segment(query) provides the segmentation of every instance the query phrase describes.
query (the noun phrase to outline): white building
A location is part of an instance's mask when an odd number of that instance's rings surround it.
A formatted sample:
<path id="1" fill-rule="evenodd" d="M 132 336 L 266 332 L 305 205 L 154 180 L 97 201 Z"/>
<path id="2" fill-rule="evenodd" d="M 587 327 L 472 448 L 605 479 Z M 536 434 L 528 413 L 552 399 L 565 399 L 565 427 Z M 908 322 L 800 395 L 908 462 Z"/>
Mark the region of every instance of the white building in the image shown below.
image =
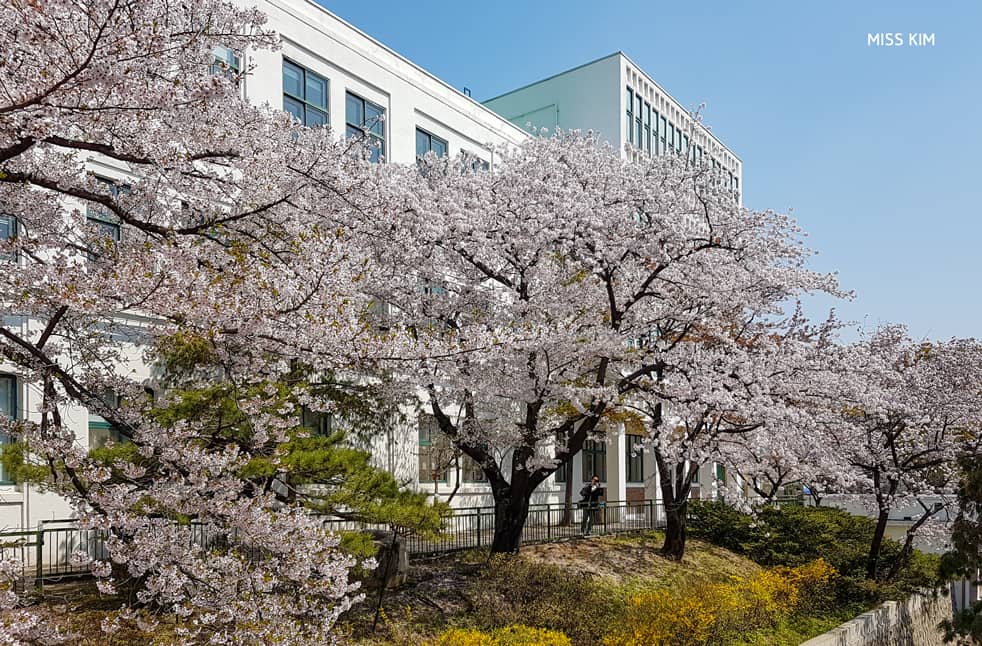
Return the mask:
<path id="1" fill-rule="evenodd" d="M 624 156 L 637 159 L 644 155 L 674 152 L 697 162 L 721 168 L 728 186 L 739 193 L 742 189 L 742 161 L 719 138 L 692 117 L 690 113 L 643 70 L 622 52 L 612 54 L 487 100 L 484 104 L 523 128 L 573 130 L 594 131 Z"/>
<path id="2" fill-rule="evenodd" d="M 621 150 L 624 143 L 634 144 L 633 155 L 674 151 L 699 159 L 707 156 L 729 171 L 735 189 L 740 189 L 741 161 L 707 130 L 694 123 L 683 108 L 623 54 L 617 53 L 480 104 L 310 0 L 259 0 L 258 8 L 269 16 L 268 27 L 281 34 L 282 46 L 278 51 L 216 52 L 216 57 L 227 66 L 250 71 L 241 87 L 250 102 L 285 108 L 308 125 L 330 124 L 340 136 L 362 134 L 376 143 L 378 159 L 396 163 L 413 163 L 418 155 L 430 151 L 443 154 L 471 153 L 493 169 L 495 149 L 518 143 L 530 135 L 526 123 L 541 127 L 594 129 Z M 443 499 L 456 485 L 456 468 L 442 469 L 444 449 L 431 417 L 423 415 L 413 427 L 393 430 L 378 438 L 373 448 L 379 466 L 389 469 L 401 480 Z M 606 482 L 608 500 L 635 500 L 659 498 L 653 460 L 649 454 L 631 455 L 640 438 L 618 434 L 604 441 L 590 441 L 568 470 L 575 492 L 596 473 Z M 35 528 L 40 522 L 68 518 L 72 513 L 63 499 L 11 481 L 0 469 L 0 529 Z M 40 399 L 39 390 L 0 364 L 0 414 L 23 418 L 36 417 Z M 61 413 L 83 447 L 99 447 L 114 433 L 105 421 L 80 407 L 67 407 Z M 454 506 L 485 506 L 493 500 L 479 468 L 463 456 Z M 565 487 L 562 473 L 543 484 L 534 502 L 561 502 Z M 112 182 L 125 183 L 125 170 L 94 157 L 88 164 L 93 173 Z M 150 368 L 140 363 L 135 345 L 132 360 L 125 368 L 134 380 L 150 383 Z M 142 320 L 134 315 L 123 328 L 138 333 Z M 700 473 L 703 488 L 713 481 L 713 466 Z M 10 236 L 9 222 L 0 217 L 0 236 Z M 4 324 L 31 325 L 27 320 L 8 321 Z M 116 223 L 113 236 L 127 235 Z"/>

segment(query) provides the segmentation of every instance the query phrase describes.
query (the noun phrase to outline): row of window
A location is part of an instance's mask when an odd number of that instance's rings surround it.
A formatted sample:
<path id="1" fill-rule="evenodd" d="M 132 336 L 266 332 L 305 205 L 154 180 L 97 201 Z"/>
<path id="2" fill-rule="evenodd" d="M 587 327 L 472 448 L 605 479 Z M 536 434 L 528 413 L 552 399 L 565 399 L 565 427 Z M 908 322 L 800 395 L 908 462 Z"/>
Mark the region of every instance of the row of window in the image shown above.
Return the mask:
<path id="1" fill-rule="evenodd" d="M 671 152 L 685 156 L 694 164 L 702 163 L 705 152 L 701 145 L 690 143 L 689 136 L 681 129 L 650 105 L 648 101 L 628 87 L 626 91 L 626 129 L 628 142 L 647 153 L 655 155 Z M 731 190 L 739 191 L 739 179 L 727 170 L 727 185 Z M 714 158 L 710 158 L 713 169 L 724 167 Z"/>
<path id="2" fill-rule="evenodd" d="M 457 454 L 448 437 L 439 430 L 436 420 L 430 416 L 422 416 L 419 421 L 418 462 L 418 477 L 420 482 L 446 482 L 451 467 L 455 467 L 458 456 L 460 461 L 461 481 L 467 483 L 486 483 L 486 477 L 478 463 L 468 456 Z M 587 440 L 581 452 L 581 461 L 582 481 L 589 481 L 595 475 L 605 482 L 607 478 L 607 447 L 605 441 Z M 642 483 L 644 479 L 644 472 L 642 446 L 643 438 L 635 435 L 626 435 L 626 482 L 631 483 Z M 564 467 L 555 472 L 555 481 L 559 483 L 565 482 L 572 470 L 572 463 L 568 462 Z"/>
<path id="3" fill-rule="evenodd" d="M 306 126 L 326 125 L 330 122 L 329 101 L 329 80 L 291 61 L 283 59 L 283 108 Z M 385 108 L 346 90 L 345 99 L 345 133 L 347 137 L 364 137 L 371 146 L 371 161 L 377 163 L 384 159 L 386 154 L 385 125 Z M 440 157 L 448 155 L 449 149 L 447 141 L 417 126 L 416 131 L 416 153 L 419 158 L 431 152 Z M 489 170 L 489 163 L 475 156 L 472 166 L 475 170 Z"/>

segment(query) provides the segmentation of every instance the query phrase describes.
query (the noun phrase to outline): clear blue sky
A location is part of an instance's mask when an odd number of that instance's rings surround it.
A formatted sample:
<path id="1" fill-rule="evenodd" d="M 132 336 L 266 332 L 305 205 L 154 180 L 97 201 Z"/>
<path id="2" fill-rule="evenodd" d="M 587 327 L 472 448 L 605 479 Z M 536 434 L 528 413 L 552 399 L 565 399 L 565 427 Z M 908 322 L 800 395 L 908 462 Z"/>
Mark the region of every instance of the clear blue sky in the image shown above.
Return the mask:
<path id="1" fill-rule="evenodd" d="M 857 300 L 837 306 L 841 317 L 874 325 L 879 321 L 906 322 L 917 337 L 982 336 L 982 252 L 982 5 L 980 1 L 855 1 L 659 2 L 631 0 L 610 3 L 582 0 L 530 3 L 513 0 L 495 2 L 320 0 L 326 7 L 453 86 L 469 88 L 480 101 L 621 49 L 686 107 L 706 102 L 705 123 L 743 159 L 745 203 L 750 208 L 790 209 L 809 234 L 808 244 L 821 252 L 812 265 L 819 270 L 838 270 L 843 286 L 857 291 Z M 934 47 L 867 47 L 868 32 L 935 33 Z"/>

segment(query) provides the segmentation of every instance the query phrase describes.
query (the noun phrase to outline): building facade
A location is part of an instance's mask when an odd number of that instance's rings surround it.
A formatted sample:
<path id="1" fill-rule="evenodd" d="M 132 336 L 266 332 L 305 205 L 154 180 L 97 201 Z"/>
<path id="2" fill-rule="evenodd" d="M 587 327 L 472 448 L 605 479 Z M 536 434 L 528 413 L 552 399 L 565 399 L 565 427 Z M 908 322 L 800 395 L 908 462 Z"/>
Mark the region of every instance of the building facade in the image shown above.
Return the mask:
<path id="1" fill-rule="evenodd" d="M 626 158 L 639 159 L 643 156 L 674 153 L 721 170 L 726 185 L 740 194 L 742 188 L 742 160 L 622 51 L 557 74 L 485 101 L 485 105 L 523 128 L 552 131 L 556 129 L 590 131 L 597 133 L 600 139 L 609 143 Z"/>
<path id="2" fill-rule="evenodd" d="M 475 157 L 477 165 L 493 171 L 496 151 L 518 143 L 531 135 L 527 123 L 537 127 L 594 130 L 629 157 L 674 152 L 717 161 L 730 175 L 736 191 L 742 180 L 740 160 L 704 128 L 693 121 L 677 103 L 623 54 L 617 53 L 480 104 L 310 0 L 259 0 L 258 8 L 268 16 L 268 27 L 280 34 L 283 46 L 275 51 L 236 52 L 216 49 L 216 74 L 227 68 L 248 72 L 240 86 L 248 101 L 282 108 L 307 125 L 330 125 L 339 136 L 364 136 L 373 144 L 375 161 L 410 164 L 426 152 L 452 156 L 465 152 Z M 409 424 L 381 433 L 371 447 L 377 465 L 394 473 L 399 480 L 444 500 L 453 491 L 455 507 L 490 505 L 491 494 L 479 467 L 463 455 L 457 459 L 425 410 L 408 414 Z M 544 483 L 533 502 L 562 502 L 568 478 L 575 492 L 595 474 L 605 482 L 608 500 L 634 500 L 659 498 L 654 463 L 649 454 L 639 452 L 641 437 L 617 433 L 604 440 L 591 440 L 570 466 Z M 37 528 L 41 522 L 69 518 L 73 513 L 64 499 L 26 484 L 12 482 L 0 466 L 0 529 Z M 24 419 L 36 418 L 41 397 L 37 388 L 0 363 L 0 415 Z M 106 421 L 78 406 L 67 406 L 61 412 L 83 448 L 95 448 L 117 438 Z M 117 326 L 132 337 L 130 358 L 122 369 L 138 382 L 153 383 L 152 367 L 140 362 L 139 329 L 146 322 L 135 314 Z M 93 157 L 88 163 L 89 170 L 112 185 L 124 185 L 127 171 L 103 158 Z M 716 467 L 708 466 L 699 475 L 695 496 L 712 486 Z M 33 323 L 29 319 L 4 319 L 25 334 Z M 12 236 L 12 223 L 0 217 L 0 237 Z M 127 235 L 120 225 L 107 221 L 114 237 Z M 98 224 L 100 215 L 92 210 L 88 218 Z"/>

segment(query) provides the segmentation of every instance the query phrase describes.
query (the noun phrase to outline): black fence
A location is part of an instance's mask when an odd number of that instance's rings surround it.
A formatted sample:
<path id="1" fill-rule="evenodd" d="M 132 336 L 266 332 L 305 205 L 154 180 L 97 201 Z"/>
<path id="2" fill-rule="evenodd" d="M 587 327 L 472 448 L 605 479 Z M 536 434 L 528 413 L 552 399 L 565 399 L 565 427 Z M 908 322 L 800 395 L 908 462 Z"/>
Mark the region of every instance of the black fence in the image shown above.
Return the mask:
<path id="1" fill-rule="evenodd" d="M 19 584 L 22 588 L 31 583 L 40 588 L 45 583 L 90 574 L 90 561 L 105 559 L 109 556 L 105 544 L 105 531 L 80 528 L 75 520 L 42 521 L 37 530 L 0 532 L 0 559 L 12 559 L 22 565 L 23 577 Z M 576 504 L 568 508 L 562 504 L 537 504 L 531 506 L 522 535 L 522 543 L 528 544 L 567 539 L 580 535 L 585 514 L 593 514 L 591 533 L 595 535 L 640 532 L 665 527 L 664 507 L 653 500 L 605 502 L 592 509 L 581 508 Z M 493 507 L 458 508 L 446 521 L 443 530 L 435 538 L 412 535 L 405 537 L 409 554 L 428 555 L 490 546 L 494 538 L 495 516 Z M 229 538 L 209 525 L 191 525 L 190 541 L 194 544 L 207 548 L 225 543 Z M 387 530 L 385 526 L 325 518 L 324 526 L 333 531 L 350 531 Z"/>
<path id="2" fill-rule="evenodd" d="M 653 500 L 615 501 L 602 503 L 595 509 L 582 509 L 575 503 L 569 508 L 562 504 L 532 504 L 522 533 L 521 543 L 526 544 L 547 542 L 580 536 L 584 514 L 593 513 L 593 520 L 590 533 L 596 535 L 647 531 L 665 527 L 664 505 Z M 490 546 L 493 541 L 495 525 L 494 507 L 456 508 L 446 521 L 443 530 L 436 538 L 410 534 L 405 540 L 409 554 L 428 555 Z M 336 531 L 386 530 L 386 526 L 365 524 L 352 521 L 326 520 L 325 525 Z"/>

